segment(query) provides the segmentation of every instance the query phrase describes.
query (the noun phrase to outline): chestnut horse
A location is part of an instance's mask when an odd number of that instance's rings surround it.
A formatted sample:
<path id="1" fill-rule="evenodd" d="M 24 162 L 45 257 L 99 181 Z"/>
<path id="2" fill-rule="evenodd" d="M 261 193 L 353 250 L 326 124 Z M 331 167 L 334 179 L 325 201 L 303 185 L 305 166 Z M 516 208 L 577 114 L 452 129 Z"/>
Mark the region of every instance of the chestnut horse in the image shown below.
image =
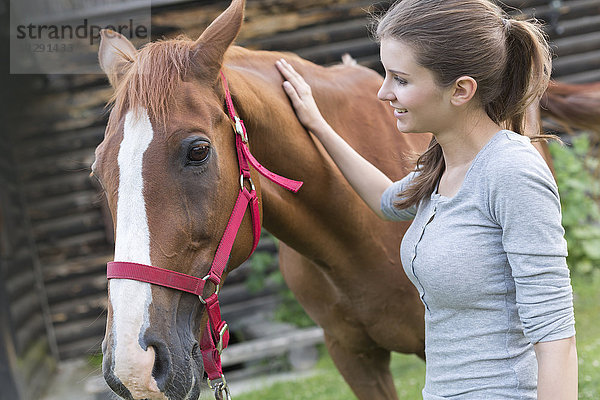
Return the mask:
<path id="1" fill-rule="evenodd" d="M 353 191 L 320 144 L 300 125 L 281 86 L 282 80 L 273 63 L 283 56 L 307 79 L 326 119 L 353 147 L 393 179 L 399 179 L 412 169 L 407 157 L 426 148 L 431 136 L 397 133 L 391 108 L 375 99 L 382 79 L 376 72 L 360 66 L 341 65 L 323 68 L 290 54 L 249 50 L 231 45 L 242 26 L 244 0 L 236 0 L 194 41 L 179 39 L 150 43 L 138 51 L 125 37 L 104 32 L 99 54 L 100 63 L 116 93 L 103 142 L 97 147 L 93 171 L 106 192 L 115 227 L 115 261 L 146 264 L 198 277 L 206 276 L 240 188 L 235 139 L 225 104 L 225 95 L 220 70 L 227 78 L 237 112 L 247 125 L 251 152 L 264 166 L 284 176 L 306 182 L 297 194 L 290 193 L 252 170 L 264 227 L 281 240 L 280 261 L 283 277 L 306 311 L 324 329 L 326 345 L 338 369 L 359 399 L 397 399 L 389 366 L 391 351 L 424 355 L 424 310 L 417 293 L 404 274 L 399 258 L 399 241 L 410 223 L 384 222 L 374 215 Z M 107 326 L 103 347 L 103 371 L 108 384 L 118 395 L 128 399 L 198 399 L 204 366 L 198 347 L 207 317 L 195 295 L 135 280 L 117 279 L 109 281 Z M 235 240 L 225 275 L 247 257 L 253 245 L 252 220 L 247 212 Z"/>

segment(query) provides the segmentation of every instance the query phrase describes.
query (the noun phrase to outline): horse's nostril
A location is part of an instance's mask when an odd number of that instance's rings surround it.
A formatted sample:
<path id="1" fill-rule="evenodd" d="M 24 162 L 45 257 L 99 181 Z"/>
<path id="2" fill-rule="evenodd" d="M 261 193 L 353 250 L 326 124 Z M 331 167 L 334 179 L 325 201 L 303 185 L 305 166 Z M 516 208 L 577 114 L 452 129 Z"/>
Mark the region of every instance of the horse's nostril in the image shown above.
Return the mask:
<path id="1" fill-rule="evenodd" d="M 152 375 L 158 384 L 159 388 L 164 388 L 169 374 L 169 359 L 168 355 L 166 351 L 166 346 L 155 344 L 156 345 L 148 346 L 153 348 L 155 355 L 154 365 L 152 371 Z"/>

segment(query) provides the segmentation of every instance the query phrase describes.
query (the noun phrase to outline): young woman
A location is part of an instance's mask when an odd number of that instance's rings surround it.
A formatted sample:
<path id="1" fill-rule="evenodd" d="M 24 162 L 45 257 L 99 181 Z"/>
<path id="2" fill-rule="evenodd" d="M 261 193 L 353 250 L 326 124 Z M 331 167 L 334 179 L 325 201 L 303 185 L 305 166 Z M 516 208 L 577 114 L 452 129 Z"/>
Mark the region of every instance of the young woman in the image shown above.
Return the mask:
<path id="1" fill-rule="evenodd" d="M 400 131 L 416 134 L 431 132 L 435 136 L 412 173 L 395 183 L 355 152 L 323 119 L 304 79 L 283 59 L 276 63 L 285 80 L 283 86 L 304 126 L 320 140 L 355 190 L 379 217 L 390 220 L 414 219 L 401 244 L 401 259 L 406 273 L 419 292 L 425 308 L 426 344 L 426 378 L 423 399 L 577 399 L 577 361 L 571 285 L 565 258 L 567 253 L 557 188 L 548 166 L 523 134 L 525 109 L 540 97 L 548 84 L 551 65 L 548 45 L 537 23 L 510 19 L 500 8 L 486 0 L 403 0 L 395 4 L 378 22 L 376 34 L 381 46 L 381 60 L 387 74 L 377 97 L 389 103 Z"/>

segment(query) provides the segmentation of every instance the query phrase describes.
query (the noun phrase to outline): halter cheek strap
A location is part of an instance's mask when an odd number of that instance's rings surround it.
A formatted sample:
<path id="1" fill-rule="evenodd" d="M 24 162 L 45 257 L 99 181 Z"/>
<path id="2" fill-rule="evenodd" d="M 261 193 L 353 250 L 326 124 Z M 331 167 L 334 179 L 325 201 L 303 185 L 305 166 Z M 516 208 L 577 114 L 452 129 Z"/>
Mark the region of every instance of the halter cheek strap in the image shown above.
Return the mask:
<path id="1" fill-rule="evenodd" d="M 209 386 L 214 389 L 216 398 L 229 398 L 229 390 L 223 374 L 221 362 L 221 353 L 227 346 L 229 339 L 228 324 L 222 320 L 218 298 L 219 286 L 236 238 L 247 208 L 250 208 L 253 228 L 253 246 L 248 258 L 254 252 L 260 239 L 261 227 L 258 197 L 250 173 L 250 165 L 269 180 L 295 193 L 299 190 L 303 182 L 288 179 L 271 172 L 261 165 L 252 155 L 248 147 L 248 138 L 244 122 L 237 116 L 225 76 L 221 70 L 221 76 L 225 92 L 226 107 L 235 129 L 240 181 L 240 191 L 227 225 L 217 249 L 210 269 L 205 277 L 200 278 L 170 270 L 136 263 L 115 261 L 107 263 L 107 279 L 130 279 L 167 287 L 196 295 L 205 306 L 208 318 L 200 343 L 204 366 L 208 379 Z M 205 285 L 209 281 L 215 285 L 215 292 L 205 299 L 202 297 Z M 250 190 L 246 189 L 245 181 L 250 182 Z"/>

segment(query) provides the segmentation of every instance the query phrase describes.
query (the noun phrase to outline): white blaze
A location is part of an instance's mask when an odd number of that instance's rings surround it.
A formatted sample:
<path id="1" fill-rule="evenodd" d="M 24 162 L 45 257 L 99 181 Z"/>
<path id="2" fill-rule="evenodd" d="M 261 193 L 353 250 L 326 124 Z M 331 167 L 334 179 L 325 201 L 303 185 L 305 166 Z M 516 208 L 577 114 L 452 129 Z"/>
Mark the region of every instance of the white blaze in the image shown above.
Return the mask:
<path id="1" fill-rule="evenodd" d="M 125 119 L 123 139 L 120 146 L 118 157 L 119 173 L 120 179 L 119 184 L 116 223 L 115 248 L 115 261 L 133 262 L 150 265 L 150 236 L 143 191 L 144 187 L 142 171 L 144 153 L 153 139 L 153 130 L 146 109 L 141 109 L 136 113 L 129 110 Z M 157 384 L 151 374 L 154 363 L 154 348 L 143 350 L 139 343 L 139 338 L 145 331 L 149 323 L 148 309 L 152 300 L 150 283 L 121 279 L 113 279 L 109 281 L 113 319 L 112 323 L 114 354 L 114 373 L 130 391 L 134 398 L 148 398 L 148 392 L 158 392 Z"/>

